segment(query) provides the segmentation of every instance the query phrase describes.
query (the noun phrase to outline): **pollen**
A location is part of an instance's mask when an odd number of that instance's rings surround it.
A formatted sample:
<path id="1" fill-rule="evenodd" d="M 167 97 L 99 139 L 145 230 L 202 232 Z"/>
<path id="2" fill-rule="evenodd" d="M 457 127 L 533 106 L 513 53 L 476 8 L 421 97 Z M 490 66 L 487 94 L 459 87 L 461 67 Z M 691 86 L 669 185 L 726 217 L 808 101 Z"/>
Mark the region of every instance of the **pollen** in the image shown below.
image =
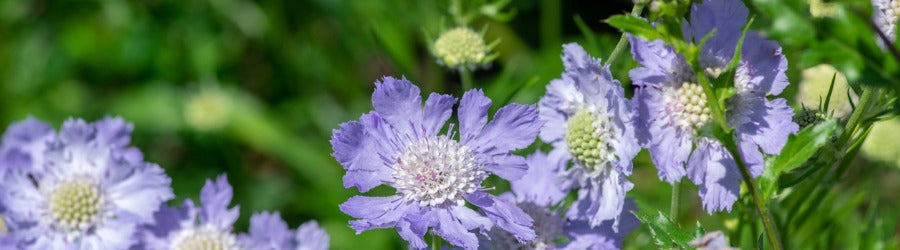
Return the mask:
<path id="1" fill-rule="evenodd" d="M 609 118 L 584 109 L 569 118 L 565 136 L 568 148 L 576 162 L 590 171 L 603 171 L 615 158 L 615 150 L 611 144 L 615 138 L 613 129 L 610 123 Z"/>
<path id="2" fill-rule="evenodd" d="M 443 33 L 434 43 L 434 53 L 442 63 L 451 68 L 461 66 L 472 64 L 478 64 L 482 62 L 487 58 L 488 48 L 482 36 L 478 33 L 468 28 L 461 27 L 449 30 Z"/>
<path id="3" fill-rule="evenodd" d="M 400 194 L 408 200 L 416 202 L 421 206 L 458 205 L 464 205 L 465 200 L 463 196 L 477 191 L 483 181 L 487 175 L 482 164 L 478 163 L 475 156 L 466 146 L 462 145 L 446 136 L 437 136 L 422 139 L 410 144 L 405 151 L 397 159 L 393 167 L 393 185 Z"/>
<path id="4" fill-rule="evenodd" d="M 199 228 L 187 229 L 179 233 L 173 241 L 172 249 L 177 250 L 235 250 L 240 249 L 236 239 L 232 234 L 228 233 L 207 225 Z"/>
<path id="5" fill-rule="evenodd" d="M 702 88 L 697 84 L 685 82 L 679 87 L 670 90 L 665 97 L 667 104 L 667 111 L 670 113 L 673 123 L 684 130 L 690 131 L 701 127 L 708 123 L 711 119 L 711 110 L 706 106 L 707 102 L 707 97 Z"/>
<path id="6" fill-rule="evenodd" d="M 98 220 L 102 212 L 102 196 L 95 182 L 89 179 L 87 180 L 74 180 L 58 184 L 51 194 L 49 201 L 50 218 L 58 228 L 67 231 L 86 231 L 92 227 Z"/>

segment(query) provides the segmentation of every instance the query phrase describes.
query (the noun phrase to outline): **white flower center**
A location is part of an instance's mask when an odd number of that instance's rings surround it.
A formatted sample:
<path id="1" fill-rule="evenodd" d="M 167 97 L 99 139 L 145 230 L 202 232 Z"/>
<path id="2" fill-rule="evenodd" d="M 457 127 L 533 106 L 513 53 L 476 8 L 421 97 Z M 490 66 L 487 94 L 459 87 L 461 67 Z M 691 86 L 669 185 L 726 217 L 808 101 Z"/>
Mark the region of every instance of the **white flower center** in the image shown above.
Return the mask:
<path id="1" fill-rule="evenodd" d="M 616 139 L 614 127 L 610 123 L 610 119 L 604 115 L 598 114 L 603 112 L 593 112 L 582 109 L 569 118 L 565 135 L 568 148 L 576 162 L 591 172 L 602 171 L 616 159 L 615 150 L 611 143 Z"/>
<path id="2" fill-rule="evenodd" d="M 409 145 L 406 150 L 398 157 L 396 162 L 393 166 L 393 172 L 394 188 L 408 200 L 417 202 L 423 206 L 434 206 L 448 203 L 465 204 L 464 195 L 474 192 L 480 187 L 480 183 L 486 178 L 487 174 L 467 147 L 445 136 L 438 136 L 422 139 Z"/>
<path id="3" fill-rule="evenodd" d="M 172 242 L 172 250 L 238 250 L 240 248 L 236 239 L 232 234 L 217 229 L 209 225 L 196 228 L 183 230 L 176 235 Z"/>
<path id="4" fill-rule="evenodd" d="M 60 183 L 51 192 L 49 198 L 49 214 L 50 220 L 55 227 L 64 231 L 73 232 L 83 232 L 89 229 L 99 221 L 104 209 L 102 195 L 95 181 L 89 178 L 71 180 Z"/>
<path id="5" fill-rule="evenodd" d="M 518 249 L 525 250 L 554 249 L 556 240 L 560 237 L 564 237 L 563 230 L 565 219 L 556 213 L 545 207 L 539 206 L 530 202 L 518 203 L 521 209 L 533 219 L 533 228 L 535 231 L 536 237 L 532 240 L 524 244 L 519 242 L 513 235 L 506 231 L 495 228 L 490 231 L 492 249 Z"/>
<path id="6" fill-rule="evenodd" d="M 671 114 L 672 121 L 675 125 L 684 130 L 689 131 L 703 126 L 711 120 L 711 110 L 706 106 L 707 102 L 707 98 L 701 87 L 697 84 L 684 82 L 680 87 L 671 89 L 665 94 L 665 99 L 667 106 L 667 111 Z"/>

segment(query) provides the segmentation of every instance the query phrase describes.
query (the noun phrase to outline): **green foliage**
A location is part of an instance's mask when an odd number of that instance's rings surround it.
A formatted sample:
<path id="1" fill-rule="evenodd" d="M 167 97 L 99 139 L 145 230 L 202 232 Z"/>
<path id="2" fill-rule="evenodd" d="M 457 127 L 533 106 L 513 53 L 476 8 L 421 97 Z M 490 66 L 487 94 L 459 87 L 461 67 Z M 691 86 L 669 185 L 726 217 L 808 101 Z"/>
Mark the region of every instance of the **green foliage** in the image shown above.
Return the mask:
<path id="1" fill-rule="evenodd" d="M 693 249 L 689 244 L 693 239 L 702 236 L 703 230 L 699 224 L 693 232 L 687 231 L 681 228 L 669 218 L 660 211 L 656 211 L 655 215 L 651 212 L 647 212 L 647 210 L 643 209 L 638 211 L 633 211 L 634 215 L 649 229 L 656 246 L 662 249 Z"/>
<path id="2" fill-rule="evenodd" d="M 759 181 L 763 195 L 767 200 L 771 199 L 777 191 L 779 178 L 783 173 L 788 172 L 800 166 L 805 163 L 823 146 L 830 141 L 838 125 L 837 119 L 831 119 L 814 126 L 809 126 L 795 135 L 790 136 L 787 143 L 782 150 L 782 153 L 768 160 L 764 171 Z"/>

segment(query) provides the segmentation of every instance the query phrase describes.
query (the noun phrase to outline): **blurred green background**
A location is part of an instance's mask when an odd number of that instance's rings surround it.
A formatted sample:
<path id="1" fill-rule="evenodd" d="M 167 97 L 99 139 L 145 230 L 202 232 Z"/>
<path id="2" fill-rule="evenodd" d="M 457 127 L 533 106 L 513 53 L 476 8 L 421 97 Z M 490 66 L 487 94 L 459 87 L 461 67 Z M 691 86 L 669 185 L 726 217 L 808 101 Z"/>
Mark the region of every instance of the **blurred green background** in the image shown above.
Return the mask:
<path id="1" fill-rule="evenodd" d="M 357 190 L 342 188 L 343 169 L 331 158 L 330 132 L 342 122 L 352 120 L 371 109 L 370 98 L 374 81 L 385 75 L 407 77 L 426 92 L 461 93 L 458 74 L 439 66 L 429 52 L 425 34 L 433 36 L 453 24 L 447 12 L 449 1 L 417 0 L 385 0 L 373 1 L 327 0 L 284 1 L 272 0 L 209 0 L 187 1 L 147 0 L 123 1 L 116 0 L 0 1 L 0 120 L 3 126 L 31 115 L 57 125 L 68 117 L 81 117 L 91 121 L 106 116 L 121 116 L 135 124 L 133 143 L 145 153 L 147 160 L 162 165 L 172 178 L 178 204 L 184 198 L 196 199 L 204 180 L 226 172 L 235 188 L 234 204 L 241 204 L 241 216 L 235 229 L 245 231 L 252 212 L 279 210 L 292 228 L 309 219 L 318 220 L 330 234 L 333 249 L 398 249 L 406 246 L 393 230 L 374 230 L 357 235 L 346 225 L 349 218 L 336 208 Z M 470 25 L 477 30 L 487 26 L 486 41 L 499 40 L 499 58 L 488 68 L 475 71 L 475 83 L 495 101 L 494 110 L 506 102 L 535 103 L 544 92 L 545 85 L 562 72 L 561 43 L 579 41 L 592 55 L 606 59 L 621 34 L 601 21 L 609 16 L 630 11 L 631 0 L 591 1 L 517 0 L 498 11 L 502 15 L 481 15 Z M 886 212 L 885 225 L 896 224 L 898 196 L 883 190 L 900 190 L 895 161 L 880 160 L 886 164 L 860 159 L 854 171 L 858 185 Z M 629 194 L 646 210 L 668 210 L 670 186 L 659 180 L 645 151 L 636 161 L 633 180 L 637 188 Z M 695 225 L 698 219 L 709 231 L 736 224 L 735 213 L 706 216 L 697 202 L 695 186 L 684 191 L 682 225 Z M 866 225 L 851 222 L 867 215 L 858 201 L 846 217 L 835 219 L 850 232 Z M 628 86 L 627 70 L 636 65 L 626 52 L 613 67 L 615 77 Z M 652 247 L 647 229 L 641 228 L 625 241 L 629 248 Z M 794 63 L 789 74 L 794 85 L 804 78 Z M 860 193 L 858 188 L 833 197 L 842 202 Z M 797 56 L 804 48 L 786 48 L 788 57 Z M 797 93 L 795 85 L 786 95 Z"/>

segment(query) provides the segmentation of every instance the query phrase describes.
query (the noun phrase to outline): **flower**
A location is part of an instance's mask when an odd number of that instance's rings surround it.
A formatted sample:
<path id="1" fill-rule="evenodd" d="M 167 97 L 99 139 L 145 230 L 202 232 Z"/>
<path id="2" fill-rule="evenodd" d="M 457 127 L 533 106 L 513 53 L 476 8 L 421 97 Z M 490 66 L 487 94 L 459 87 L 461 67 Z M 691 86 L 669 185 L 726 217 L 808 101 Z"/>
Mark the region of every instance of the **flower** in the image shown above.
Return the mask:
<path id="1" fill-rule="evenodd" d="M 273 250 L 286 250 L 290 249 L 307 250 L 324 250 L 328 249 L 329 243 L 329 237 L 325 231 L 319 227 L 317 222 L 313 221 L 307 222 L 300 226 L 296 232 L 289 230 L 287 225 L 277 212 L 273 213 L 264 212 L 255 214 L 251 217 L 250 224 L 249 233 L 238 236 L 246 249 Z"/>
<path id="2" fill-rule="evenodd" d="M 521 241 L 533 240 L 532 219 L 515 205 L 485 192 L 482 183 L 490 172 L 506 180 L 516 180 L 525 173 L 527 166 L 523 157 L 512 154 L 512 150 L 526 147 L 534 141 L 542 125 L 535 107 L 530 105 L 510 104 L 498 110 L 492 121 L 488 123 L 487 112 L 492 103 L 480 90 L 469 90 L 462 96 L 457 112 L 459 123 L 459 139 L 455 140 L 455 127 L 450 125 L 446 134 L 439 134 L 452 113 L 452 109 L 457 100 L 453 96 L 431 93 L 425 103 L 423 112 L 419 88 L 407 80 L 387 77 L 377 82 L 372 98 L 375 111 L 362 115 L 359 121 L 346 122 L 333 132 L 332 143 L 335 158 L 347 171 L 344 177 L 345 188 L 355 187 L 363 193 L 379 185 L 387 184 L 396 189 L 396 194 L 385 197 L 355 196 L 339 206 L 342 212 L 359 219 L 349 223 L 358 233 L 375 228 L 395 228 L 413 249 L 427 247 L 423 237 L 428 228 L 451 244 L 469 249 L 478 248 L 477 236 L 469 231 L 477 229 L 484 234 L 495 225 L 514 234 Z M 467 201 L 480 209 L 480 213 L 465 206 Z"/>
<path id="3" fill-rule="evenodd" d="M 232 225 L 239 216 L 239 206 L 228 208 L 233 195 L 233 191 L 224 174 L 217 177 L 215 181 L 207 180 L 200 193 L 201 207 L 196 207 L 191 199 L 186 199 L 182 204 L 181 208 L 172 208 L 164 205 L 154 214 L 155 224 L 144 226 L 139 234 L 143 239 L 144 247 L 148 249 L 242 249 L 242 246 L 232 231 Z"/>
<path id="4" fill-rule="evenodd" d="M 48 144 L 55 135 L 53 128 L 49 125 L 32 117 L 29 117 L 23 121 L 11 124 L 3 135 L 0 145 L 0 180 L 2 180 L 7 172 L 15 172 L 27 174 L 41 169 L 44 165 L 42 152 L 46 150 Z"/>
<path id="5" fill-rule="evenodd" d="M 613 228 L 613 221 L 606 221 L 597 227 L 591 227 L 588 220 L 580 219 L 566 220 L 562 210 L 557 204 L 563 201 L 567 193 L 566 189 L 557 184 L 559 178 L 566 176 L 565 171 L 568 161 L 563 155 L 563 151 L 552 151 L 549 156 L 539 151 L 529 156 L 526 160 L 529 166 L 528 172 L 521 179 L 511 182 L 512 191 L 500 196 L 501 198 L 513 201 L 535 220 L 536 239 L 524 243 L 516 241 L 510 233 L 494 229 L 489 232 L 490 239 L 481 236 L 482 245 L 489 249 L 620 249 L 624 237 L 639 226 L 640 221 L 630 212 L 636 210 L 635 204 L 628 199 L 625 203 L 625 209 L 620 213 L 621 221 L 617 228 Z M 560 242 L 559 238 L 568 238 Z"/>
<path id="6" fill-rule="evenodd" d="M 734 248 L 729 246 L 727 237 L 720 231 L 715 231 L 703 235 L 700 237 L 693 240 L 689 243 L 690 246 L 695 247 L 699 250 L 733 250 L 739 248 Z"/>
<path id="7" fill-rule="evenodd" d="M 704 209 L 709 212 L 730 210 L 739 193 L 741 178 L 734 160 L 722 144 L 713 137 L 709 128 L 714 119 L 706 103 L 707 98 L 685 58 L 660 40 L 649 42 L 630 35 L 633 58 L 642 65 L 628 72 L 637 88 L 634 99 L 637 111 L 638 141 L 650 151 L 661 179 L 674 184 L 686 175 L 698 186 Z M 735 94 L 725 102 L 726 119 L 729 126 L 735 128 L 735 141 L 753 176 L 759 176 L 763 169 L 763 154 L 779 154 L 789 135 L 798 131 L 798 125 L 792 122 L 793 111 L 782 98 L 769 100 L 766 95 L 778 95 L 788 84 L 785 73 L 787 62 L 778 44 L 763 38 L 754 31 L 748 31 L 744 40 L 740 61 L 734 75 Z M 686 38 L 698 42 L 715 29 L 715 33 L 700 50 L 699 65 L 710 78 L 717 78 L 724 72 L 731 60 L 740 37 L 748 12 L 740 0 L 713 0 L 693 5 L 690 23 L 685 23 Z"/>
<path id="8" fill-rule="evenodd" d="M 434 41 L 431 49 L 433 54 L 437 58 L 439 63 L 450 68 L 464 68 L 473 69 L 481 65 L 487 64 L 497 56 L 490 52 L 492 45 L 487 45 L 484 40 L 483 34 L 476 32 L 469 28 L 465 27 L 457 27 L 444 32 Z"/>
<path id="9" fill-rule="evenodd" d="M 565 161 L 573 161 L 573 167 L 567 170 L 568 181 L 562 184 L 569 187 L 581 187 L 579 198 L 568 213 L 571 218 L 588 219 L 591 226 L 597 226 L 608 220 L 612 220 L 615 229 L 624 205 L 625 195 L 633 186 L 625 177 L 632 173 L 632 160 L 640 150 L 635 134 L 632 103 L 625 98 L 623 89 L 618 81 L 612 78 L 608 66 L 603 66 L 599 59 L 591 58 L 579 44 L 564 44 L 562 59 L 566 69 L 561 78 L 553 80 L 547 87 L 547 93 L 539 102 L 540 118 L 547 123 L 540 133 L 541 139 L 553 145 L 561 154 Z"/>
<path id="10" fill-rule="evenodd" d="M 877 28 L 893 43 L 896 39 L 896 29 L 897 17 L 900 12 L 900 1 L 896 0 L 872 0 L 874 22 Z M 876 40 L 880 46 L 885 47 L 883 41 L 876 34 Z"/>
<path id="11" fill-rule="evenodd" d="M 32 118 L 11 126 L 4 136 L 4 148 L 16 155 L 0 163 L 17 169 L 6 174 L 0 186 L 0 198 L 6 206 L 5 216 L 10 227 L 10 235 L 23 243 L 25 248 L 42 249 L 126 249 L 136 243 L 132 236 L 137 226 L 151 221 L 159 205 L 173 197 L 169 179 L 158 165 L 144 162 L 140 151 L 128 146 L 133 126 L 120 118 L 106 118 L 93 123 L 88 123 L 80 119 L 70 119 L 63 123 L 59 133 L 55 133 L 45 124 Z"/>

